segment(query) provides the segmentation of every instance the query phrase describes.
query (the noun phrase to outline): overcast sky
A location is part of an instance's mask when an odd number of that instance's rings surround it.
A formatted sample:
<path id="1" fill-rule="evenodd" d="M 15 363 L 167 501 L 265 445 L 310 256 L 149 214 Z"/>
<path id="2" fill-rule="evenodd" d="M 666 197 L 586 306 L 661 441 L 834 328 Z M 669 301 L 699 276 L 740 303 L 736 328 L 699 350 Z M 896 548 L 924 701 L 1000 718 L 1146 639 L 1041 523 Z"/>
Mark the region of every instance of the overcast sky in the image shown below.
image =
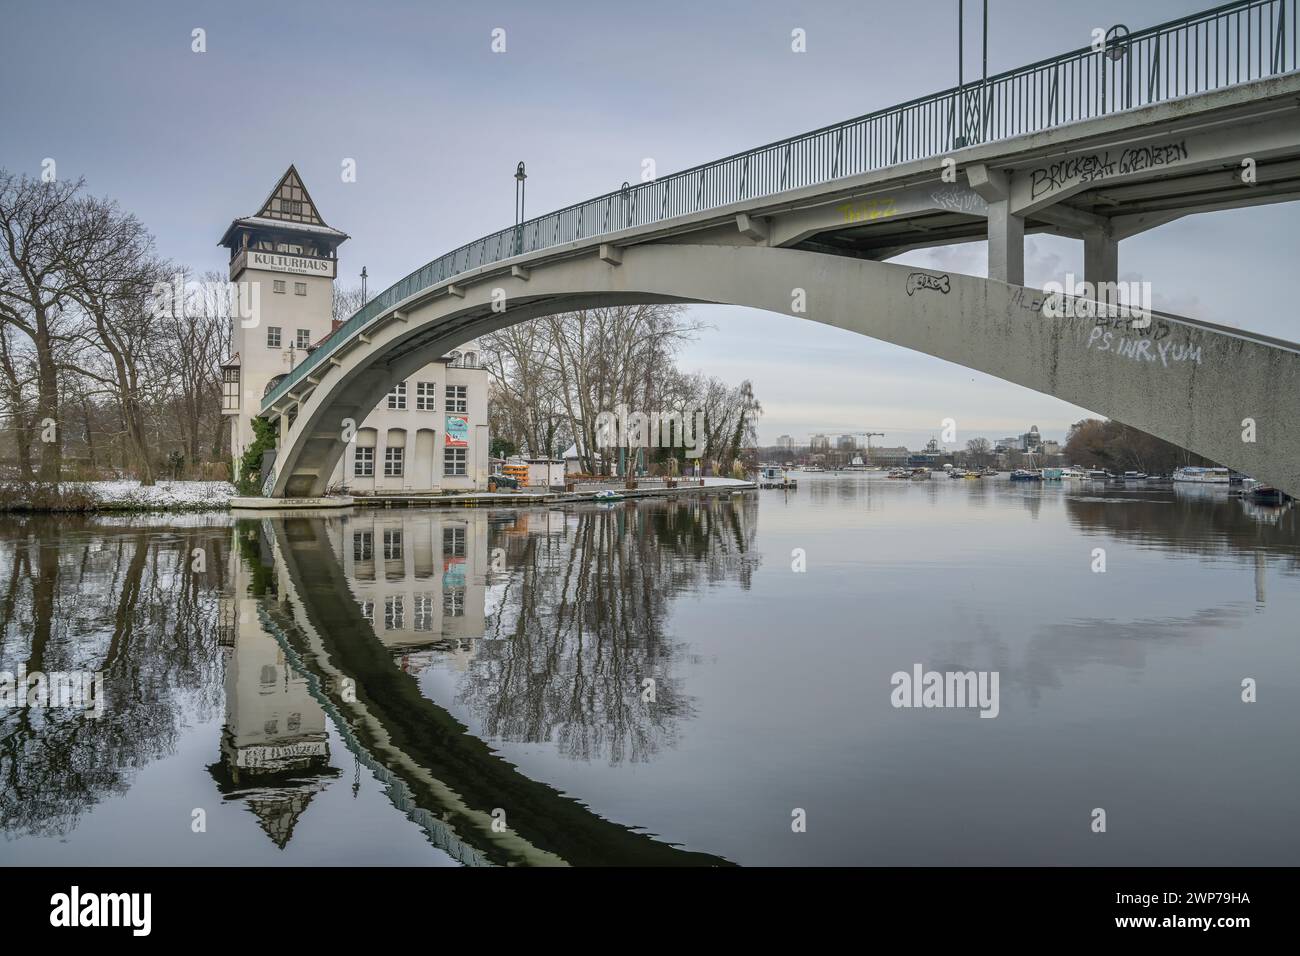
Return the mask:
<path id="1" fill-rule="evenodd" d="M 364 264 L 377 291 L 433 257 L 513 222 L 515 162 L 528 163 L 528 214 L 539 214 L 639 179 L 643 157 L 653 158 L 659 175 L 955 85 L 956 0 L 769 2 L 377 2 L 84 2 L 0 0 L 0 166 L 37 175 L 46 156 L 56 160 L 60 178 L 84 176 L 91 191 L 115 198 L 149 225 L 163 254 L 201 271 L 226 267 L 216 242 L 232 218 L 252 214 L 289 164 L 295 162 L 327 222 L 354 237 L 341 248 L 342 279 L 351 285 Z M 1047 437 L 1059 437 L 1085 410 L 957 366 L 805 320 L 740 308 L 712 306 L 692 310 L 711 327 L 682 354 L 685 366 L 736 381 L 749 377 L 765 410 L 760 439 L 872 429 L 888 433 L 883 443 L 919 446 L 953 416 L 963 436 L 1016 434 L 1036 423 Z M 1121 244 L 1120 278 L 1150 280 L 1156 308 L 1300 340 L 1293 295 L 1285 293 L 1298 260 L 1294 205 L 1192 216 Z M 1210 0 L 1090 0 L 1088 4 L 1030 0 L 990 0 L 989 72 L 993 73 L 1088 44 L 1092 29 L 1122 22 L 1135 29 L 1210 7 Z M 1083 271 L 1081 243 L 1037 236 L 1027 243 L 1026 282 L 1034 285 Z M 984 275 L 983 243 L 906 256 L 905 261 Z M 979 73 L 979 2 L 967 2 L 967 79 Z M 790 34 L 796 26 L 807 31 L 807 53 L 791 53 Z M 490 52 L 492 29 L 506 30 L 506 54 Z M 206 30 L 207 53 L 191 52 L 193 29 Z M 357 182 L 341 182 L 341 164 L 356 160 Z"/>

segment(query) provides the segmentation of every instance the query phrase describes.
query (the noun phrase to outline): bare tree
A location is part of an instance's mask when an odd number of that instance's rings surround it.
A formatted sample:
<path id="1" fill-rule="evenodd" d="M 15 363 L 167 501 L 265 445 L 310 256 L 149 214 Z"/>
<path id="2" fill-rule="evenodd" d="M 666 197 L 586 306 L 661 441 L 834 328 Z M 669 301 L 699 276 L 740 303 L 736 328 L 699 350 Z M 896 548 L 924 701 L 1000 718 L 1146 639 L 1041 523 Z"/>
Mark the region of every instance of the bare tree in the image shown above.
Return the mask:
<path id="1" fill-rule="evenodd" d="M 68 226 L 68 210 L 77 200 L 82 181 L 46 182 L 0 170 L 0 323 L 21 332 L 32 344 L 36 374 L 36 417 L 40 423 L 57 423 L 59 415 L 59 350 L 69 341 L 62 309 L 68 300 L 65 264 L 78 258 L 84 246 L 84 238 Z M 57 483 L 60 476 L 62 449 L 60 440 L 42 442 L 40 480 Z"/>
<path id="2" fill-rule="evenodd" d="M 154 468 L 145 425 L 146 405 L 156 404 L 162 394 L 157 375 L 151 375 L 150 355 L 157 355 L 161 334 L 154 284 L 164 280 L 168 270 L 153 254 L 153 239 L 135 216 L 122 212 L 115 202 L 86 197 L 66 207 L 67 229 L 79 238 L 74 255 L 69 255 L 62 264 L 68 278 L 68 295 L 80 308 L 85 321 L 78 336 L 90 350 L 79 352 L 78 373 L 112 391 L 121 411 L 127 437 L 142 485 L 154 484 Z"/>

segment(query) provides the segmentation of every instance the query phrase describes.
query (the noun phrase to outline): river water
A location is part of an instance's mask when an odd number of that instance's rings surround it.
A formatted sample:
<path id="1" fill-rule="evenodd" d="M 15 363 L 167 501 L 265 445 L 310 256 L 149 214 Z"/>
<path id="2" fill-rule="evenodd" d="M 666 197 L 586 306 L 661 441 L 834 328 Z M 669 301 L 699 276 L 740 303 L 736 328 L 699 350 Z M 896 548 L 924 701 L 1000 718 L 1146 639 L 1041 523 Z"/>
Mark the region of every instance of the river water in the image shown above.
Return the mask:
<path id="1" fill-rule="evenodd" d="M 1126 864 L 1300 864 L 1300 537 L 1296 509 L 1257 508 L 1220 490 L 1011 484 L 1007 480 L 899 482 L 872 475 L 803 475 L 797 491 L 511 509 L 378 510 L 237 520 L 228 515 L 0 519 L 0 671 L 99 675 L 102 709 L 20 705 L 0 711 L 0 864 Z M 996 708 L 899 706 L 894 676 L 922 671 L 996 674 Z"/>

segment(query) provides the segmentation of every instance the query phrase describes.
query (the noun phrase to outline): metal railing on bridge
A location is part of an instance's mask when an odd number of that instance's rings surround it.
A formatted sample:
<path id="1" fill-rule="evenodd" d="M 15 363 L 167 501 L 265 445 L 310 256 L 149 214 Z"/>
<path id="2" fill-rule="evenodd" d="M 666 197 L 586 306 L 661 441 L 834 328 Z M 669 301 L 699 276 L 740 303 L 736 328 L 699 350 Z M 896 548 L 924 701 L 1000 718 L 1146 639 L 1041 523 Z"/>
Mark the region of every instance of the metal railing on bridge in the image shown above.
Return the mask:
<path id="1" fill-rule="evenodd" d="M 806 186 L 812 186 L 898 164 L 1181 97 L 1227 87 L 1297 70 L 1297 0 L 1242 0 L 1135 32 L 1113 27 L 1100 43 L 638 185 L 632 185 L 502 230 L 462 246 L 414 271 L 364 305 L 263 399 L 263 410 L 279 400 L 331 351 L 404 299 L 465 272 L 522 254 Z"/>

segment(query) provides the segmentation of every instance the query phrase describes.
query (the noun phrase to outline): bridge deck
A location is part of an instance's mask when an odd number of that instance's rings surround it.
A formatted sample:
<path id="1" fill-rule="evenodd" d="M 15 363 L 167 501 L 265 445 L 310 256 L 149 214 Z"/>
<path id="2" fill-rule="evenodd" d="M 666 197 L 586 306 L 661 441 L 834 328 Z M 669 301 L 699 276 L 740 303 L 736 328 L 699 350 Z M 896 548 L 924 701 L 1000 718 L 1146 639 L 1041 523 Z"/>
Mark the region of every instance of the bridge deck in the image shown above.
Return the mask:
<path id="1" fill-rule="evenodd" d="M 1163 104 L 1166 125 L 1197 111 L 1191 103 L 1297 70 L 1297 0 L 1242 0 L 1110 40 L 1102 49 L 1083 48 L 969 84 L 598 197 L 483 237 L 424 265 L 366 304 L 262 398 L 262 415 L 276 418 L 284 398 L 299 399 L 304 379 L 329 372 L 326 360 L 404 302 L 451 286 L 453 279 L 483 274 L 487 266 L 530 262 L 540 250 L 561 255 L 599 240 L 633 242 L 693 232 L 719 212 L 754 210 L 855 194 L 869 173 L 893 169 L 894 188 L 935 180 L 935 157 L 950 155 L 960 164 L 991 161 L 987 144 L 1008 143 L 1002 153 L 1027 161 L 1033 149 L 1053 146 L 1042 133 L 1117 118 L 1094 133 L 1113 144 L 1151 122 L 1130 120 Z M 987 227 L 978 200 L 965 191 L 931 191 L 930 209 L 896 217 L 882 206 L 847 207 L 840 222 L 780 244 L 824 252 L 884 259 L 907 248 L 980 238 Z M 1028 231 L 1079 230 L 1117 217 L 1173 218 L 1171 211 L 1243 203 L 1241 195 L 1224 196 L 1233 171 L 1200 169 L 1177 182 L 1140 175 L 1067 204 L 1056 198 L 1056 212 L 1026 216 Z M 1273 152 L 1251 203 L 1296 198 L 1299 157 Z M 1258 96 L 1229 98 L 1227 106 L 1240 106 L 1286 90 L 1263 88 Z M 748 235 L 761 238 L 767 227 L 756 222 Z M 1048 164 L 1043 173 L 1049 184 L 1056 176 Z"/>

